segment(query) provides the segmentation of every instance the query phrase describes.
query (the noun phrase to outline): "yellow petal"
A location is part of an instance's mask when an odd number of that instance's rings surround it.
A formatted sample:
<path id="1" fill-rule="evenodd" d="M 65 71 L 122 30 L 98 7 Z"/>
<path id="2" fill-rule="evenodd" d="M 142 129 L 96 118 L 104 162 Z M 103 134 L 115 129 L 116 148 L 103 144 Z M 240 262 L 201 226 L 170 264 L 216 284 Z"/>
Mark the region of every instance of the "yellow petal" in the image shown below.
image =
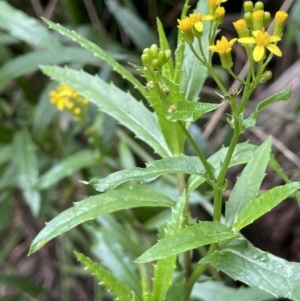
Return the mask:
<path id="1" fill-rule="evenodd" d="M 281 38 L 279 36 L 273 35 L 269 37 L 269 40 L 272 44 L 272 42 L 277 42 L 281 40 Z"/>
<path id="2" fill-rule="evenodd" d="M 275 55 L 280 57 L 282 56 L 282 52 L 281 51 L 277 46 L 273 44 L 270 44 L 267 46 L 266 47 L 269 51 Z"/>
<path id="3" fill-rule="evenodd" d="M 256 30 L 252 32 L 252 35 L 255 37 L 257 37 L 258 34 L 261 33 L 261 30 Z"/>
<path id="4" fill-rule="evenodd" d="M 215 17 L 212 15 L 204 15 L 202 18 L 202 20 L 213 20 Z"/>
<path id="5" fill-rule="evenodd" d="M 217 51 L 217 47 L 214 45 L 210 46 L 209 45 L 208 49 L 213 51 Z"/>
<path id="6" fill-rule="evenodd" d="M 202 22 L 198 22 L 194 24 L 194 28 L 199 32 L 203 32 L 203 23 Z"/>
<path id="7" fill-rule="evenodd" d="M 234 38 L 229 41 L 230 46 L 234 46 L 232 45 L 239 39 L 236 38 Z"/>
<path id="8" fill-rule="evenodd" d="M 256 62 L 258 62 L 262 60 L 265 54 L 265 47 L 261 45 L 257 45 L 254 49 L 253 53 L 253 57 Z"/>
<path id="9" fill-rule="evenodd" d="M 246 44 L 255 44 L 256 40 L 254 37 L 246 37 L 242 38 L 239 38 L 238 41 L 239 43 Z"/>

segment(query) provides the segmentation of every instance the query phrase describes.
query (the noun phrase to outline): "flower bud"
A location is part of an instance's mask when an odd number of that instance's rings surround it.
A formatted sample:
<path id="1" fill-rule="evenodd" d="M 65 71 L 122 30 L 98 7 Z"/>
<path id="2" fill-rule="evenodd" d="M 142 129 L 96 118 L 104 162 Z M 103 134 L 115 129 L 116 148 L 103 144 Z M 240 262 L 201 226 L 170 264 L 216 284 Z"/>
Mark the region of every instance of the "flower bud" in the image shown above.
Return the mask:
<path id="1" fill-rule="evenodd" d="M 245 1 L 244 4 L 244 11 L 247 12 L 252 13 L 253 11 L 253 2 L 251 1 Z"/>
<path id="2" fill-rule="evenodd" d="M 253 30 L 262 30 L 263 27 L 264 29 L 264 11 L 262 10 L 257 10 L 252 13 Z"/>
<path id="3" fill-rule="evenodd" d="M 270 12 L 266 12 L 265 10 L 264 15 L 263 24 L 265 28 L 268 27 L 271 20 L 271 16 Z"/>
<path id="4" fill-rule="evenodd" d="M 235 22 L 233 22 L 233 24 L 240 38 L 245 37 L 249 37 L 249 29 L 248 29 L 246 21 L 244 19 L 240 19 Z"/>
<path id="5" fill-rule="evenodd" d="M 224 69 L 231 69 L 231 68 L 233 65 L 231 52 L 228 53 L 220 55 L 221 65 Z"/>
<path id="6" fill-rule="evenodd" d="M 215 19 L 218 24 L 221 24 L 222 23 L 224 19 L 225 11 L 224 7 L 221 6 L 217 8 L 215 12 Z"/>
<path id="7" fill-rule="evenodd" d="M 276 35 L 280 37 L 282 36 L 285 24 L 288 17 L 288 14 L 284 11 L 278 11 L 275 16 L 275 19 L 273 31 L 273 35 Z"/>
<path id="8" fill-rule="evenodd" d="M 158 61 L 161 66 L 165 64 L 166 62 L 166 56 L 164 51 L 160 50 L 159 51 L 157 57 Z"/>
<path id="9" fill-rule="evenodd" d="M 264 83 L 268 81 L 272 78 L 272 72 L 270 71 L 265 71 L 261 76 L 259 80 L 260 83 Z"/>
<path id="10" fill-rule="evenodd" d="M 144 53 L 141 55 L 141 59 L 144 66 L 150 66 L 150 65 L 152 62 L 152 56 L 146 53 Z"/>
<path id="11" fill-rule="evenodd" d="M 263 10 L 264 10 L 264 6 L 263 2 L 259 1 L 255 3 L 254 7 L 254 11 Z"/>
<path id="12" fill-rule="evenodd" d="M 167 63 L 171 56 L 171 50 L 170 49 L 166 49 L 165 52 L 166 59 L 166 63 Z"/>
<path id="13" fill-rule="evenodd" d="M 156 44 L 152 44 L 150 48 L 153 58 L 156 58 L 158 54 L 158 46 Z"/>
<path id="14" fill-rule="evenodd" d="M 252 29 L 253 25 L 252 20 L 252 13 L 248 12 L 247 11 L 244 15 L 244 19 L 246 23 L 248 28 Z"/>

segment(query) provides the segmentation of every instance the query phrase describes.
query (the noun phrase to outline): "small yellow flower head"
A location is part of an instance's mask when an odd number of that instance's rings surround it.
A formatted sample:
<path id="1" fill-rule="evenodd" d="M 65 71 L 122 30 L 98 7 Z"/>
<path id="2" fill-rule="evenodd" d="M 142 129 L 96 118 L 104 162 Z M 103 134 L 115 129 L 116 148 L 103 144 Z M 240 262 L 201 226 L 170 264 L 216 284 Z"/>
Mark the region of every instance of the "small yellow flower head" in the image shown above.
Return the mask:
<path id="1" fill-rule="evenodd" d="M 276 35 L 280 37 L 282 36 L 285 24 L 288 17 L 288 14 L 284 11 L 278 11 L 275 16 L 275 22 L 273 30 L 273 35 Z"/>
<path id="2" fill-rule="evenodd" d="M 240 19 L 235 22 L 233 22 L 233 24 L 240 38 L 245 37 L 249 37 L 249 31 L 246 21 L 244 19 Z"/>
<path id="3" fill-rule="evenodd" d="M 280 50 L 276 45 L 271 43 L 280 41 L 282 39 L 278 36 L 274 35 L 270 36 L 265 30 L 264 28 L 261 30 L 252 31 L 253 37 L 245 37 L 238 39 L 238 42 L 242 44 L 256 44 L 256 45 L 253 52 L 253 57 L 256 62 L 258 62 L 265 58 L 266 50 L 267 49 L 272 53 L 277 56 L 282 56 L 282 54 Z"/>
<path id="4" fill-rule="evenodd" d="M 207 0 L 209 5 L 209 15 L 210 15 L 214 16 L 215 14 L 216 9 L 218 8 L 219 4 L 226 2 L 228 1 L 226 0 Z"/>
<path id="5" fill-rule="evenodd" d="M 203 28 L 202 19 L 202 15 L 201 13 L 197 13 L 195 14 L 190 14 L 189 17 L 185 17 L 185 18 L 181 20 L 177 20 L 179 24 L 177 27 L 182 31 L 184 36 L 185 40 L 188 44 L 192 44 L 194 40 L 194 36 L 198 37 L 198 38 L 202 36 Z"/>
<path id="6" fill-rule="evenodd" d="M 76 91 L 72 90 L 69 86 L 62 84 L 55 90 L 50 91 L 49 94 L 50 98 L 50 102 L 57 107 L 57 109 L 61 111 L 64 110 L 72 114 L 79 115 L 84 111 L 86 111 L 89 101 L 85 98 L 79 95 Z"/>
<path id="7" fill-rule="evenodd" d="M 264 11 L 262 10 L 257 10 L 252 13 L 252 18 L 253 30 L 262 30 L 262 29 L 264 26 Z"/>
<path id="8" fill-rule="evenodd" d="M 219 54 L 221 61 L 222 67 L 226 69 L 230 69 L 231 68 L 233 64 L 231 54 L 233 44 L 237 41 L 237 38 L 231 39 L 233 40 L 228 41 L 226 37 L 222 36 L 221 40 L 217 40 L 216 45 L 209 46 L 208 49 L 213 51 L 219 53 Z"/>
<path id="9" fill-rule="evenodd" d="M 215 19 L 217 23 L 221 24 L 223 22 L 225 14 L 225 10 L 224 7 L 221 6 L 217 8 L 215 12 Z"/>

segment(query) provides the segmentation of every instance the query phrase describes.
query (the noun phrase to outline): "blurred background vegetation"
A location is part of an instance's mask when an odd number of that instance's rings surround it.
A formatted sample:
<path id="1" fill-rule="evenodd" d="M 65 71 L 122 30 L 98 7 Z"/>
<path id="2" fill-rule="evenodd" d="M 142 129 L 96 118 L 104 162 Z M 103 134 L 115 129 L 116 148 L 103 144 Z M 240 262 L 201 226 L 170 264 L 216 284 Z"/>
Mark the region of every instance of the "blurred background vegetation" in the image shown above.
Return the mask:
<path id="1" fill-rule="evenodd" d="M 45 223 L 75 202 L 95 193 L 93 189 L 82 184 L 78 181 L 105 176 L 114 171 L 136 166 L 143 166 L 145 162 L 157 157 L 151 150 L 120 126 L 110 117 L 100 113 L 91 105 L 83 119 L 58 109 L 49 102 L 49 92 L 57 88 L 57 83 L 51 81 L 39 71 L 39 65 L 54 64 L 66 65 L 95 74 L 139 97 L 136 91 L 107 65 L 62 36 L 48 30 L 41 20 L 42 16 L 76 31 L 97 44 L 134 73 L 137 73 L 127 62 L 139 63 L 142 50 L 157 41 L 156 26 L 156 16 L 162 21 L 173 50 L 176 46 L 177 23 L 183 4 L 182 0 L 12 0 L 0 2 L 0 119 L 0 300 L 112 300 L 106 292 L 74 259 L 73 250 L 78 250 L 101 261 L 107 268 L 125 268 L 124 255 L 118 248 L 118 239 L 129 236 L 128 248 L 135 248 L 137 256 L 141 253 L 139 246 L 145 230 L 153 231 L 153 240 L 158 220 L 165 220 L 167 216 L 158 218 L 156 210 L 142 209 L 119 213 L 115 215 L 122 225 L 113 223 L 111 218 L 106 216 L 83 227 L 78 227 L 47 245 L 40 251 L 27 258 L 29 245 Z M 259 144 L 271 134 L 274 138 L 274 153 L 288 176 L 294 180 L 300 180 L 300 56 L 300 0 L 280 1 L 264 0 L 265 7 L 273 16 L 283 5 L 290 15 L 285 34 L 280 45 L 283 52 L 283 58 L 274 58 L 270 66 L 273 75 L 272 80 L 259 86 L 251 101 L 253 105 L 275 92 L 292 86 L 293 94 L 289 102 L 278 102 L 262 115 L 257 128 L 250 128 L 242 138 Z M 245 230 L 245 234 L 256 246 L 292 261 L 300 261 L 300 227 L 299 204 L 292 200 L 288 200 Z M 227 142 L 229 133 L 225 115 L 212 114 L 198 122 L 190 131 L 198 138 L 198 142 L 208 155 Z M 234 36 L 232 22 L 241 16 L 243 1 L 231 0 L 224 4 L 227 13 L 221 31 L 230 39 Z M 201 219 L 210 219 L 209 208 L 209 191 L 201 191 L 203 199 L 194 201 L 191 206 L 193 217 Z M 219 101 L 209 77 L 200 96 L 202 101 Z M 241 46 L 234 47 L 235 72 L 239 73 L 247 60 Z M 220 69 L 217 55 L 216 69 L 228 87 L 232 84 L 232 79 Z M 264 185 L 270 187 L 280 184 L 280 179 L 271 174 L 267 178 Z M 232 169 L 229 175 L 230 184 L 234 181 L 241 169 Z M 158 181 L 156 185 L 161 185 L 172 194 L 172 188 Z M 135 236 L 133 229 L 140 229 L 140 237 Z M 191 8 L 195 7 L 197 0 L 191 0 Z M 224 195 L 229 195 L 230 185 Z M 192 153 L 187 146 L 186 153 Z"/>

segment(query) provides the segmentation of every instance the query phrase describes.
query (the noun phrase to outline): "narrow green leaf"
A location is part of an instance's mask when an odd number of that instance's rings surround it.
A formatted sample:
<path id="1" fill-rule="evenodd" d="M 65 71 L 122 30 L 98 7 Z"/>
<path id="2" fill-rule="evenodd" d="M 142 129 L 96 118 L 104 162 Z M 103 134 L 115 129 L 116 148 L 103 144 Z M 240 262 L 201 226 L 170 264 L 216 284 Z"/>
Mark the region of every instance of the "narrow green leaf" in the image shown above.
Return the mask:
<path id="1" fill-rule="evenodd" d="M 108 63 L 113 69 L 115 71 L 120 74 L 123 78 L 127 79 L 136 89 L 138 89 L 141 94 L 145 96 L 146 90 L 139 80 L 136 79 L 130 71 L 125 68 L 114 59 L 105 51 L 96 45 L 78 34 L 74 31 L 65 28 L 59 24 L 56 24 L 46 19 L 43 19 L 46 24 L 52 29 L 58 32 L 63 35 L 68 37 L 79 44 L 82 47 L 93 53 L 93 55 Z"/>
<path id="2" fill-rule="evenodd" d="M 58 64 L 70 62 L 97 63 L 97 59 L 95 58 L 87 51 L 78 47 L 65 47 L 60 51 L 59 55 L 56 55 L 52 52 L 47 50 L 41 51 L 35 51 L 27 53 L 10 60 L 6 63 L 0 68 L 0 91 L 2 91 L 9 82 L 14 79 L 18 77 L 38 70 L 40 64 Z"/>
<path id="3" fill-rule="evenodd" d="M 274 188 L 269 190 L 258 197 L 254 199 L 249 201 L 245 207 L 240 212 L 236 219 L 234 225 L 233 223 L 233 227 L 236 231 L 240 231 L 243 228 L 248 225 L 261 216 L 268 212 L 294 192 L 300 189 L 300 182 L 295 182 L 291 183 L 288 183 L 284 185 L 280 186 Z"/>
<path id="4" fill-rule="evenodd" d="M 193 192 L 192 188 L 196 187 L 199 184 L 205 182 L 205 170 L 198 157 L 192 156 L 188 157 L 182 156 L 180 157 L 174 157 L 166 158 L 147 163 L 145 168 L 131 168 L 133 169 L 119 171 L 111 174 L 107 177 L 103 179 L 93 179 L 87 183 L 93 186 L 97 191 L 104 191 L 113 189 L 125 182 L 131 180 L 139 181 L 143 183 L 152 181 L 163 174 L 182 173 L 195 175 L 195 177 L 188 181 L 188 193 Z M 233 166 L 247 162 L 251 156 L 256 146 L 246 143 L 242 143 L 237 146 L 234 152 L 230 165 Z M 220 163 L 224 161 L 228 148 L 222 148 L 208 159 L 208 161 L 215 169 L 215 174 L 218 174 L 221 166 Z"/>
<path id="5" fill-rule="evenodd" d="M 281 91 L 277 93 L 260 102 L 257 107 L 255 111 L 257 112 L 257 113 L 271 104 L 280 101 L 285 101 L 289 99 L 291 95 L 292 91 L 292 89 L 289 89 Z"/>
<path id="6" fill-rule="evenodd" d="M 201 222 L 195 225 L 191 226 L 184 229 L 170 237 L 168 237 L 159 241 L 134 261 L 140 263 L 147 262 L 163 258 L 176 254 L 190 250 L 201 246 L 236 237 L 231 231 L 222 224 L 217 222 Z"/>
<path id="7" fill-rule="evenodd" d="M 244 208 L 248 203 L 248 202 L 256 197 L 264 177 L 265 177 L 265 171 L 270 157 L 271 145 L 272 142 L 270 138 L 261 145 L 256 149 L 252 156 L 247 165 L 244 169 L 241 175 L 238 179 L 236 183 L 226 204 L 225 217 L 227 227 L 230 228 L 235 221 L 237 217 Z"/>
<path id="8" fill-rule="evenodd" d="M 90 150 L 83 150 L 71 155 L 68 157 L 60 161 L 49 169 L 46 173 L 42 175 L 36 185 L 37 189 L 47 189 L 59 182 L 62 179 L 71 175 L 76 171 L 84 168 L 97 165 L 99 161 L 99 156 L 94 152 Z"/>
<path id="9" fill-rule="evenodd" d="M 140 278 L 137 271 L 137 266 L 133 263 L 134 257 L 132 253 L 128 252 L 128 248 L 121 243 L 125 240 L 120 241 L 115 235 L 112 229 L 106 228 L 100 228 L 98 227 L 93 229 L 93 235 L 92 235 L 94 242 L 92 247 L 92 251 L 95 256 L 100 259 L 101 265 L 109 269 L 113 274 L 115 276 L 123 282 L 130 288 L 134 291 L 136 295 L 140 298 L 142 297 Z M 128 234 L 124 237 L 128 239 L 129 244 L 131 241 Z"/>
<path id="10" fill-rule="evenodd" d="M 36 46 L 43 49 L 53 50 L 58 52 L 61 50 L 61 46 L 57 39 L 49 33 L 45 27 L 40 24 L 36 19 L 28 16 L 23 12 L 14 8 L 5 1 L 0 1 L 0 27 L 5 30 L 9 32 L 12 36 L 17 38 L 28 43 L 28 44 Z"/>
<path id="11" fill-rule="evenodd" d="M 156 152 L 162 156 L 170 156 L 171 154 L 161 133 L 156 116 L 145 107 L 142 102 L 137 101 L 131 94 L 124 92 L 112 84 L 106 83 L 97 76 L 92 76 L 83 71 L 76 71 L 71 69 L 58 67 L 45 66 L 41 68 L 43 72 L 53 79 L 66 84 L 93 103 L 102 111 L 113 117 L 123 125 L 132 131 L 137 137 L 151 146 Z"/>
<path id="12" fill-rule="evenodd" d="M 112 292 L 118 299 L 118 301 L 138 301 L 141 300 L 137 298 L 132 290 L 123 282 L 117 278 L 109 271 L 104 268 L 100 265 L 94 262 L 89 258 L 82 254 L 77 252 L 74 252 L 78 260 L 100 281 L 101 285 L 102 284 L 108 288 L 108 290 Z"/>
<path id="13" fill-rule="evenodd" d="M 221 106 L 221 104 L 203 103 L 199 102 L 179 101 L 174 110 L 173 112 L 168 112 L 166 116 L 168 120 L 175 121 L 180 121 L 178 120 L 189 122 L 193 122 L 200 118 L 200 117 L 208 112 L 212 111 L 216 109 Z"/>
<path id="14" fill-rule="evenodd" d="M 13 155 L 17 170 L 17 185 L 22 191 L 25 200 L 34 215 L 38 214 L 40 207 L 40 201 L 41 201 L 39 192 L 35 188 L 38 178 L 38 163 L 36 154 L 35 147 L 27 130 L 21 130 L 14 136 L 13 149 Z"/>
<path id="15" fill-rule="evenodd" d="M 185 99 L 193 101 L 197 101 L 199 94 L 206 79 L 208 75 L 207 68 L 200 63 L 190 48 L 186 44 L 184 55 L 184 59 L 182 67 L 182 73 L 181 90 L 185 91 Z M 209 26 L 204 26 L 203 36 L 201 37 L 201 41 L 202 45 L 206 58 L 208 58 L 208 46 L 209 46 L 208 42 Z M 207 1 L 198 1 L 197 7 L 193 12 L 200 12 L 204 14 L 208 11 L 208 5 Z M 198 42 L 195 38 L 194 47 L 196 49 L 198 49 Z"/>
<path id="16" fill-rule="evenodd" d="M 88 220 L 90 220 L 107 213 L 130 208 L 153 206 L 172 207 L 175 203 L 166 196 L 149 190 L 137 189 L 124 189 L 122 190 L 117 190 L 98 195 L 92 196 L 79 202 L 75 203 L 73 207 L 66 210 L 47 223 L 45 228 L 37 235 L 31 245 L 29 253 L 30 255 L 44 246 L 47 242 L 55 237 L 60 235 L 80 224 Z"/>
<path id="17" fill-rule="evenodd" d="M 300 263 L 289 262 L 273 255 L 251 246 L 245 241 L 235 240 L 225 248 L 219 251 L 215 251 L 208 258 L 204 258 L 206 263 L 207 261 L 217 269 L 222 271 L 234 279 L 243 282 L 249 286 L 263 290 L 277 297 L 284 297 L 296 301 L 300 301 Z"/>
<path id="18" fill-rule="evenodd" d="M 188 157 L 182 156 L 180 157 L 171 157 L 163 159 L 150 162 L 146 164 L 146 168 L 142 168 L 136 167 L 131 169 L 118 171 L 109 175 L 109 176 L 103 179 L 93 179 L 86 183 L 91 185 L 97 190 L 102 192 L 103 191 L 111 190 L 123 183 L 130 180 L 134 180 L 139 181 L 143 183 L 153 181 L 162 174 L 175 173 L 196 174 L 205 175 L 205 170 L 203 166 L 198 157 Z"/>
<path id="19" fill-rule="evenodd" d="M 154 268 L 153 288 L 152 301 L 159 301 L 164 300 L 168 290 L 172 282 L 172 278 L 176 267 L 176 255 L 170 255 L 172 256 L 158 260 Z M 165 228 L 165 238 L 170 237 L 174 234 L 178 233 L 182 229 L 185 205 L 187 201 L 185 193 L 181 196 L 180 196 L 176 204 L 175 208 L 172 208 L 172 216 L 170 220 Z"/>
<path id="20" fill-rule="evenodd" d="M 170 49 L 170 47 L 162 24 L 159 18 L 156 19 L 157 23 L 157 27 L 159 38 L 159 45 L 160 49 L 164 51 Z M 171 57 L 165 65 L 163 66 L 162 71 L 162 75 L 169 79 L 171 82 L 173 75 L 174 68 L 173 65 L 173 60 L 172 55 Z"/>
<path id="21" fill-rule="evenodd" d="M 142 50 L 147 47 L 154 43 L 157 43 L 157 40 L 150 28 L 148 27 L 147 23 L 133 13 L 125 7 L 121 5 L 115 0 L 105 0 L 106 5 L 110 11 L 114 16 L 119 24 L 127 35 L 132 41 L 139 50 Z"/>
<path id="22" fill-rule="evenodd" d="M 235 288 L 227 286 L 224 283 L 216 281 L 207 281 L 200 283 L 195 283 L 192 291 L 191 296 L 202 301 L 222 301 L 226 300 L 231 301 L 259 301 L 274 300 L 273 296 L 268 293 L 257 288 L 243 287 Z"/>

